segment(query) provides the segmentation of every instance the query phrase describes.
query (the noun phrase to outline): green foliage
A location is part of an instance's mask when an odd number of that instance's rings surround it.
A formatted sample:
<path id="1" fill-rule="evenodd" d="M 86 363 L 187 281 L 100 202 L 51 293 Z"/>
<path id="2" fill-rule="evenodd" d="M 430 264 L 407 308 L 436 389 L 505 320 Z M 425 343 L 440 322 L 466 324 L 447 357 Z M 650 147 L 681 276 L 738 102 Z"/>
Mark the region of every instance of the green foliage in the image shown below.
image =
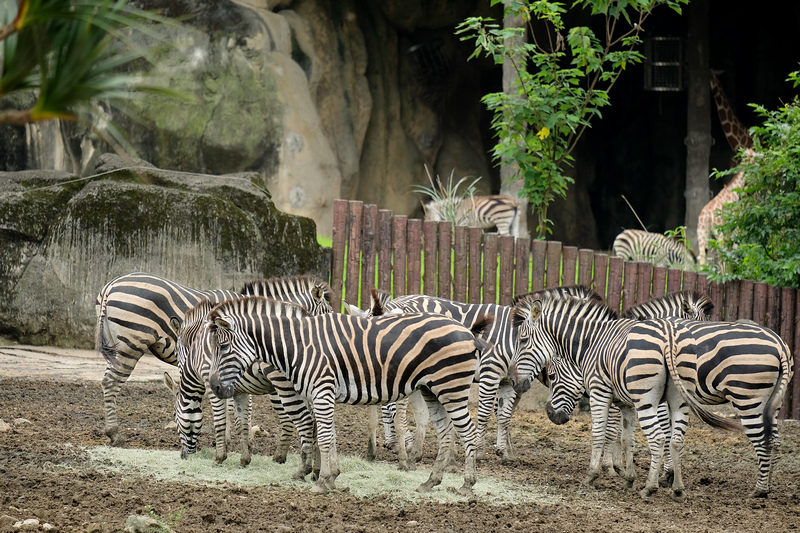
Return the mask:
<path id="1" fill-rule="evenodd" d="M 800 101 L 796 95 L 792 101 L 775 110 L 769 110 L 759 105 L 751 105 L 764 120 L 763 124 L 751 129 L 756 157 L 740 157 L 740 165 L 728 171 L 713 173 L 718 176 L 744 171 L 745 189 L 739 191 L 739 201 L 727 205 L 721 212 L 724 223 L 717 229 L 724 237 L 709 243 L 721 256 L 721 265 L 708 265 L 710 278 L 721 282 L 730 279 L 747 279 L 787 287 L 800 288 Z M 789 79 L 797 87 L 800 83 L 800 71 L 789 74 Z"/>
<path id="2" fill-rule="evenodd" d="M 664 4 L 678 12 L 689 0 L 575 0 L 572 5 L 573 10 L 588 10 L 604 20 L 602 41 L 589 26 L 567 27 L 564 18 L 568 13 L 563 3 L 540 0 L 510 0 L 504 14 L 523 18 L 526 28 L 504 28 L 489 18 L 473 17 L 461 22 L 456 31 L 465 40 L 474 39 L 476 48 L 470 59 L 482 55 L 492 58 L 497 65 L 510 61 L 517 76 L 511 91 L 487 94 L 482 100 L 494 114 L 492 125 L 498 140 L 493 150 L 494 159 L 514 166 L 516 173 L 512 179 L 521 179 L 525 183 L 520 194 L 526 196 L 538 218 L 537 235 L 543 239 L 553 222 L 547 218 L 548 205 L 557 197 L 565 197 L 573 179 L 563 173 L 564 168 L 573 162 L 571 153 L 594 117 L 601 117 L 601 108 L 609 105 L 609 91 L 627 65 L 642 62 L 643 56 L 637 51 L 643 24 L 655 6 Z M 527 33 L 531 43 L 519 38 Z M 493 6 L 502 0 L 492 0 Z"/>
<path id="3" fill-rule="evenodd" d="M 154 84 L 143 73 L 131 72 L 138 61 L 148 56 L 149 51 L 140 49 L 133 44 L 132 33 L 157 37 L 155 27 L 169 21 L 151 13 L 129 6 L 127 0 L 20 0 L 16 6 L 9 0 L 0 0 L 0 39 L 2 43 L 2 63 L 0 73 L 0 98 L 22 91 L 35 90 L 36 100 L 32 108 L 0 110 L 0 123 L 24 124 L 54 119 L 102 122 L 111 137 L 110 141 L 123 142 L 121 133 L 105 121 L 103 111 L 98 107 L 101 102 L 118 107 L 122 101 L 132 98 L 140 91 L 179 96 Z"/>
<path id="4" fill-rule="evenodd" d="M 181 509 L 174 513 L 169 513 L 163 517 L 156 513 L 153 507 L 146 504 L 145 509 L 151 518 L 156 521 L 159 525 L 153 525 L 150 527 L 152 531 L 163 532 L 167 532 L 174 531 L 180 519 L 187 509 L 184 505 Z"/>

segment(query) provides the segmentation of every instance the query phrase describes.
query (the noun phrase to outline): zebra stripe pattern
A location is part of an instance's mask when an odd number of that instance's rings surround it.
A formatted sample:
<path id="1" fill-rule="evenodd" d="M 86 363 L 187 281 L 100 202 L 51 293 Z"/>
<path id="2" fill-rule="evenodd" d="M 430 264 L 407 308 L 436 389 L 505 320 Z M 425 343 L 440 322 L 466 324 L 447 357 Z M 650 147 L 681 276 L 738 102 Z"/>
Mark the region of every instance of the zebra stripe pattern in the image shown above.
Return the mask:
<path id="1" fill-rule="evenodd" d="M 484 339 L 493 346 L 491 350 L 482 354 L 477 377 L 479 385 L 479 400 L 477 420 L 479 454 L 484 451 L 486 430 L 492 413 L 496 412 L 498 429 L 497 430 L 496 453 L 505 461 L 513 458 L 513 450 L 510 438 L 509 427 L 512 414 L 519 402 L 519 396 L 510 385 L 508 380 L 510 363 L 515 349 L 515 336 L 511 321 L 512 307 L 493 304 L 468 304 L 447 299 L 422 295 L 407 295 L 388 301 L 379 294 L 373 297 L 372 313 L 379 309 L 384 313 L 393 311 L 433 313 L 449 317 L 470 328 L 481 315 L 492 314 L 496 319 L 483 335 Z M 550 288 L 533 294 L 603 301 L 601 297 L 584 286 Z M 416 454 L 421 450 L 422 442 L 415 442 L 413 450 Z M 393 419 L 384 412 L 384 422 Z M 387 302 L 381 306 L 380 298 Z"/>
<path id="2" fill-rule="evenodd" d="M 131 273 L 116 278 L 108 283 L 99 293 L 96 303 L 97 318 L 96 348 L 104 357 L 107 365 L 102 381 L 104 402 L 105 432 L 113 445 L 123 445 L 124 439 L 120 433 L 116 409 L 116 402 L 121 386 L 129 377 L 141 357 L 147 352 L 172 366 L 178 363 L 175 351 L 177 337 L 170 324 L 171 317 L 183 317 L 188 310 L 204 299 L 217 303 L 241 294 L 228 290 L 197 290 L 157 276 L 143 273 Z M 314 312 L 319 308 L 325 308 L 331 313 L 330 300 L 331 289 L 326 283 L 313 277 L 300 276 L 262 280 L 247 284 L 244 290 L 278 294 L 280 298 L 298 302 Z M 291 300 L 292 295 L 300 300 Z"/>
<path id="3" fill-rule="evenodd" d="M 620 233 L 616 238 L 612 246 L 615 255 L 627 261 L 642 261 L 651 262 L 658 266 L 670 267 L 694 264 L 696 260 L 695 255 L 682 243 L 658 233 L 653 233 L 640 230 L 628 229 Z"/>
<path id="4" fill-rule="evenodd" d="M 176 336 L 170 325 L 170 317 L 181 316 L 200 301 L 206 299 L 216 303 L 237 295 L 233 291 L 221 290 L 196 290 L 157 276 L 144 273 L 131 273 L 116 278 L 104 286 L 96 300 L 97 323 L 96 336 L 96 348 L 106 360 L 106 368 L 102 381 L 105 423 L 104 431 L 113 445 L 123 445 L 124 439 L 119 431 L 116 404 L 120 389 L 130 376 L 138 361 L 146 352 L 171 365 L 176 365 L 177 359 L 175 354 Z"/>
<path id="5" fill-rule="evenodd" d="M 270 401 L 279 416 L 281 423 L 280 443 L 273 457 L 274 462 L 284 463 L 295 425 L 301 438 L 301 465 L 292 478 L 301 479 L 312 470 L 313 420 L 304 400 L 296 394 L 291 383 L 280 373 L 272 369 L 254 365 L 245 370 L 242 380 L 234 387 L 233 404 L 236 415 L 236 433 L 242 437 L 241 448 L 241 467 L 250 464 L 251 454 L 249 435 L 252 395 L 269 395 Z M 167 384 L 176 396 L 175 407 L 175 417 L 179 430 L 182 447 L 181 458 L 186 459 L 188 455 L 196 452 L 202 424 L 202 403 L 210 373 L 210 360 L 206 357 L 211 348 L 207 344 L 211 339 L 209 335 L 202 335 L 203 330 L 208 327 L 207 319 L 213 307 L 209 301 L 203 301 L 187 312 L 183 321 L 172 319 L 178 335 L 177 349 L 181 360 L 179 384 L 174 384 L 169 378 Z M 211 393 L 210 399 L 214 416 L 216 462 L 221 463 L 227 458 L 227 423 L 226 402 Z M 300 317 L 309 316 L 308 312 L 299 306 L 288 304 L 275 309 L 287 316 Z"/>
<path id="6" fill-rule="evenodd" d="M 707 296 L 691 291 L 683 291 L 669 294 L 629 308 L 623 313 L 623 317 L 638 320 L 662 318 L 681 318 L 693 320 L 708 320 L 714 305 Z M 563 424 L 568 421 L 578 401 L 584 394 L 583 376 L 576 366 L 561 364 L 549 379 L 549 399 L 546 405 L 546 411 L 551 421 L 557 424 Z M 605 470 L 622 472 L 620 443 L 622 430 L 619 410 L 613 405 L 610 409 L 603 463 Z M 670 433 L 670 419 L 666 404 L 662 402 L 659 406 L 659 420 L 666 435 Z M 672 467 L 671 456 L 667 452 L 664 463 L 664 470 L 667 481 L 672 482 Z"/>
<path id="7" fill-rule="evenodd" d="M 428 202 L 424 207 L 426 221 L 450 221 L 458 225 L 462 225 L 486 229 L 497 226 L 498 235 L 509 235 L 518 236 L 518 202 L 510 196 L 501 195 L 477 196 L 450 200 L 446 199 Z"/>
<path id="8" fill-rule="evenodd" d="M 464 493 L 470 493 L 475 481 L 475 428 L 467 412 L 469 391 L 478 360 L 478 352 L 488 346 L 474 337 L 492 321 L 488 316 L 471 330 L 444 316 L 409 314 L 366 319 L 339 313 L 298 319 L 275 316 L 274 308 L 283 304 L 263 298 L 251 297 L 227 301 L 214 308 L 209 316 L 209 332 L 214 341 L 210 355 L 212 361 L 210 383 L 213 391 L 221 398 L 230 397 L 246 368 L 257 362 L 273 365 L 291 381 L 300 394 L 311 402 L 317 426 L 317 439 L 321 457 L 320 474 L 312 491 L 325 492 L 335 488 L 335 480 L 339 473 L 333 426 L 333 408 L 335 402 L 355 404 L 382 404 L 401 399 L 419 388 L 425 398 L 440 441 L 438 454 L 429 479 L 417 490 L 428 491 L 441 482 L 444 469 L 449 459 L 450 429 L 455 425 L 466 450 Z"/>
<path id="9" fill-rule="evenodd" d="M 608 413 L 612 400 L 620 407 L 624 427 L 632 427 L 636 417 L 648 441 L 651 455 L 650 468 L 645 486 L 639 495 L 649 499 L 658 489 L 658 475 L 667 438 L 659 422 L 658 405 L 665 398 L 668 405 L 673 434 L 669 442 L 674 471 L 672 490 L 673 497 L 679 499 L 685 495 L 681 472 L 682 435 L 676 435 L 677 428 L 686 427 L 688 416 L 687 404 L 701 419 L 714 426 L 728 429 L 736 427 L 734 423 L 705 411 L 688 394 L 677 377 L 670 378 L 666 364 L 675 346 L 676 327 L 668 320 L 650 320 L 642 322 L 618 318 L 611 308 L 593 301 L 532 297 L 521 300 L 514 309 L 513 320 L 518 329 L 519 346 L 513 362 L 517 368 L 534 367 L 541 361 L 573 365 L 578 368 L 589 396 L 592 419 L 592 457 L 584 484 L 591 486 L 600 474 Z M 622 442 L 625 465 L 623 476 L 629 487 L 633 486 L 635 475 L 632 453 L 632 441 L 626 439 Z M 553 364 L 547 366 L 552 378 L 559 365 Z M 625 432 L 624 437 L 632 437 L 632 433 Z M 519 375 L 513 377 L 519 384 Z"/>
<path id="10" fill-rule="evenodd" d="M 677 337 L 678 347 L 675 357 L 667 360 L 671 372 L 679 377 L 689 391 L 703 404 L 714 405 L 730 402 L 738 414 L 746 435 L 755 449 L 758 462 L 759 476 L 750 497 L 766 497 L 770 491 L 771 471 L 778 443 L 777 414 L 793 374 L 793 359 L 786 343 L 773 331 L 760 325 L 740 322 L 699 322 L 677 321 L 683 328 Z"/>

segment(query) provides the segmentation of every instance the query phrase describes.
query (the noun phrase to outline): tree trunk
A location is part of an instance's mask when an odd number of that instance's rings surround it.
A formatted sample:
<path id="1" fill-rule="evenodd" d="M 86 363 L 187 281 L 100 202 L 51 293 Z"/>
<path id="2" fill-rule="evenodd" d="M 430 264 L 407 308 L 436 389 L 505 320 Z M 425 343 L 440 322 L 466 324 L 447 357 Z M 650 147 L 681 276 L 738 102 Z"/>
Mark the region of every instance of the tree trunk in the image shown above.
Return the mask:
<path id="1" fill-rule="evenodd" d="M 528 231 L 527 224 L 528 204 L 527 198 L 519 197 L 519 193 L 523 186 L 523 181 L 519 179 L 509 181 L 517 171 L 505 156 L 501 161 L 501 167 L 500 172 L 501 184 L 500 193 L 515 198 L 519 202 L 518 221 L 518 237 L 528 237 Z M 502 68 L 503 76 L 502 80 L 503 90 L 507 95 L 512 92 L 516 78 L 516 72 L 510 61 L 505 61 Z M 524 20 L 520 17 L 506 16 L 504 19 L 504 28 L 524 27 Z M 514 43 L 510 38 L 505 44 L 508 47 L 512 47 Z M 510 0 L 505 0 L 504 7 L 508 8 L 510 4 Z M 524 41 L 526 37 L 520 37 L 517 42 Z"/>
<path id="2" fill-rule="evenodd" d="M 686 184 L 685 196 L 686 200 L 686 210 L 685 217 L 686 235 L 692 245 L 693 249 L 697 251 L 697 224 L 700 211 L 710 199 L 710 190 L 708 185 L 710 148 L 712 143 L 711 130 L 711 108 L 709 52 L 709 0 L 694 0 L 688 5 L 687 12 L 689 29 L 687 42 L 688 66 L 687 133 L 685 143 L 687 147 Z"/>

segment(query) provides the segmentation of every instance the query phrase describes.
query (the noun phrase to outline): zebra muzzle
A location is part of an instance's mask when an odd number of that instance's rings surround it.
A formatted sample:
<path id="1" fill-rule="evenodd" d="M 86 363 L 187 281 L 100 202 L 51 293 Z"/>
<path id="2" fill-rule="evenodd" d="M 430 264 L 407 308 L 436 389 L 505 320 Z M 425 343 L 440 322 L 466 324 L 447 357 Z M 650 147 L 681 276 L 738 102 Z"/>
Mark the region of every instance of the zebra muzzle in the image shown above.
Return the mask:
<path id="1" fill-rule="evenodd" d="M 559 425 L 564 424 L 570 420 L 570 413 L 564 410 L 558 410 L 553 408 L 552 404 L 549 400 L 546 405 L 546 412 L 548 417 L 554 424 Z"/>
<path id="2" fill-rule="evenodd" d="M 232 384 L 227 384 L 222 383 L 217 373 L 210 376 L 209 383 L 210 387 L 214 393 L 218 398 L 223 399 L 231 398 L 234 392 L 234 388 Z"/>

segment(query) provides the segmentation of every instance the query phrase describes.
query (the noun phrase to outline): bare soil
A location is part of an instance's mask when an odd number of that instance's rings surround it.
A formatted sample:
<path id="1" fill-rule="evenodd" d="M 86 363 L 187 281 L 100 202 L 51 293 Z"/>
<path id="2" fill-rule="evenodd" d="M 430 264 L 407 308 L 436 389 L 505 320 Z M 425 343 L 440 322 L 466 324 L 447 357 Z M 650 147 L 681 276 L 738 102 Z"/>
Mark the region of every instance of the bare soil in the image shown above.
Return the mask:
<path id="1" fill-rule="evenodd" d="M 580 486 L 589 460 L 589 416 L 581 412 L 565 426 L 553 426 L 539 409 L 516 413 L 511 430 L 518 460 L 506 465 L 493 456 L 479 463 L 479 476 L 495 476 L 560 496 L 556 503 L 490 504 L 468 499 L 456 504 L 425 503 L 397 506 L 380 497 L 362 501 L 345 491 L 315 497 L 305 489 L 270 486 L 247 488 L 226 485 L 217 487 L 165 481 L 97 470 L 89 461 L 84 448 L 108 443 L 102 432 L 102 400 L 98 382 L 33 381 L 0 377 L 0 417 L 12 427 L 0 433 L 0 531 L 13 531 L 13 521 L 35 517 L 54 526 L 56 531 L 121 532 L 129 515 L 154 513 L 161 517 L 181 516 L 172 522 L 177 532 L 236 531 L 301 532 L 312 531 L 423 531 L 662 532 L 666 531 L 717 532 L 788 532 L 800 530 L 800 422 L 790 421 L 780 423 L 782 446 L 774 471 L 772 492 L 767 499 L 748 499 L 756 477 L 755 455 L 743 434 L 730 434 L 707 428 L 694 419 L 688 434 L 684 466 L 687 500 L 680 502 L 671 501 L 668 491 L 661 489 L 652 501 L 643 501 L 636 492 L 626 492 L 621 478 L 602 476 L 595 490 Z M 163 427 L 171 418 L 171 397 L 164 386 L 158 382 L 126 383 L 119 400 L 119 411 L 129 447 L 174 450 L 176 462 L 180 460 L 175 430 Z M 337 406 L 336 418 L 339 454 L 364 455 L 364 408 Z M 265 398 L 255 398 L 254 423 L 275 428 L 276 418 Z M 639 433 L 636 460 L 640 489 L 650 457 Z M 265 456 L 273 453 L 276 431 L 256 436 L 256 445 Z M 436 450 L 428 444 L 420 468 L 429 468 Z M 381 449 L 379 460 L 392 460 L 392 453 Z M 211 435 L 203 435 L 203 445 L 211 446 Z M 346 487 L 346 477 L 340 476 L 338 484 Z"/>

